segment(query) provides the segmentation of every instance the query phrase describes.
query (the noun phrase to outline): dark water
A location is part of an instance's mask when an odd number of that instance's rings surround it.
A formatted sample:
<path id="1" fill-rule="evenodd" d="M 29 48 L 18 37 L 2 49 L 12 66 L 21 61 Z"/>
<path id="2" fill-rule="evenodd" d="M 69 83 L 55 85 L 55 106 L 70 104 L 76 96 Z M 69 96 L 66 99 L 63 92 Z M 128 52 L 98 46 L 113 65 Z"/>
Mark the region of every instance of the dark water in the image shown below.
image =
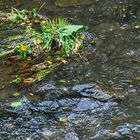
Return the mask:
<path id="1" fill-rule="evenodd" d="M 89 53 L 85 58 L 78 58 L 66 65 L 60 68 L 54 73 L 50 74 L 44 81 L 31 87 L 15 87 L 1 91 L 0 102 L 1 100 L 0 117 L 0 138 L 6 140 L 86 140 L 140 140 L 140 58 L 140 0 L 92 0 L 90 4 L 78 6 L 75 1 L 74 6 L 68 7 L 59 7 L 54 5 L 55 0 L 51 1 L 48 0 L 45 5 L 41 10 L 40 13 L 49 17 L 69 17 L 72 22 L 78 24 L 84 24 L 89 26 L 89 31 L 95 36 L 97 44 L 92 48 L 87 48 Z M 33 7 L 40 7 L 44 1 L 16 1 L 0 1 L 0 10 L 9 11 L 10 7 L 13 6 L 20 8 L 18 9 L 26 8 L 30 10 Z M 110 99 L 111 94 L 116 91 L 120 94 L 125 96 L 125 100 L 121 102 L 112 101 L 104 102 L 93 97 Z M 9 107 L 12 101 L 21 101 L 23 106 L 15 108 Z M 12 95 L 16 92 L 22 93 L 17 97 Z"/>

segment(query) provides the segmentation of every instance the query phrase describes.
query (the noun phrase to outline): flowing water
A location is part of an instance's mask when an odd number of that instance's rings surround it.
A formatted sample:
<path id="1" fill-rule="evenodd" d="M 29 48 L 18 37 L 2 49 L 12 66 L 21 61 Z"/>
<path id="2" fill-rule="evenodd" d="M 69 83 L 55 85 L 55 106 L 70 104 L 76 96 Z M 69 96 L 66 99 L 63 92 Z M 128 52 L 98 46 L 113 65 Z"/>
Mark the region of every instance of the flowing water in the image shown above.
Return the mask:
<path id="1" fill-rule="evenodd" d="M 75 59 L 69 63 L 61 67 L 53 73 L 51 74 L 43 81 L 30 87 L 26 86 L 19 87 L 15 86 L 1 91 L 0 100 L 1 105 L 0 112 L 0 140 L 139 140 L 140 138 L 140 57 L 140 0 L 86 0 L 83 1 L 77 0 L 70 2 L 63 0 L 48 0 L 44 6 L 40 11 L 40 13 L 49 17 L 68 17 L 74 24 L 84 24 L 89 26 L 89 32 L 91 32 L 96 39 L 96 46 L 86 48 L 87 56 Z M 38 0 L 31 1 L 25 0 L 18 0 L 8 1 L 0 0 L 0 10 L 6 11 L 10 11 L 10 7 L 13 6 L 20 9 L 25 8 L 29 10 L 34 7 L 40 7 L 44 1 Z M 123 101 L 111 100 L 111 95 L 114 94 L 126 96 Z M 15 101 L 19 101 L 23 103 L 23 105 L 13 109 L 10 104 Z M 3 75 L 4 71 L 9 71 L 8 67 L 0 70 L 0 76 L 6 79 L 9 75 Z M 0 40 L 6 39 L 6 35 L 2 37 L 0 32 Z M 18 96 L 13 96 L 14 93 L 18 92 Z"/>

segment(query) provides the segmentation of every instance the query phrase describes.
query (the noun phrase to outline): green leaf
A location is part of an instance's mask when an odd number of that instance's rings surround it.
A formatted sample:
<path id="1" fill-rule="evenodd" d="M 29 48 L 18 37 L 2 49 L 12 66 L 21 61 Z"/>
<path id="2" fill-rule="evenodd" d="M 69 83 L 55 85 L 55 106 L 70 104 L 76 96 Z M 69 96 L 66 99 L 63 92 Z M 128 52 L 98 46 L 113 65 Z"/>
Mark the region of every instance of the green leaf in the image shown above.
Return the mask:
<path id="1" fill-rule="evenodd" d="M 14 92 L 16 93 L 13 93 L 13 96 L 17 97 L 21 95 L 22 94 L 18 92 Z"/>
<path id="2" fill-rule="evenodd" d="M 20 75 L 16 75 L 15 79 L 12 80 L 11 83 L 19 84 L 21 81 L 21 77 L 18 76 Z"/>
<path id="3" fill-rule="evenodd" d="M 33 14 L 37 14 L 38 11 L 37 8 L 33 8 L 32 11 Z"/>
<path id="4" fill-rule="evenodd" d="M 59 121 L 63 123 L 67 123 L 69 121 L 68 118 L 62 117 L 58 119 L 60 120 Z"/>
<path id="5" fill-rule="evenodd" d="M 64 31 L 62 32 L 63 36 L 66 36 L 71 35 L 75 33 L 75 34 L 83 32 L 87 30 L 88 29 L 87 26 L 81 25 L 67 25 L 69 26 L 65 26 L 62 28 L 59 29 Z"/>
<path id="6" fill-rule="evenodd" d="M 22 102 L 20 102 L 16 101 L 18 102 L 13 102 L 11 103 L 11 107 L 14 107 L 15 108 L 23 105 Z"/>
<path id="7" fill-rule="evenodd" d="M 66 83 L 66 81 L 64 80 L 59 80 L 60 83 Z"/>

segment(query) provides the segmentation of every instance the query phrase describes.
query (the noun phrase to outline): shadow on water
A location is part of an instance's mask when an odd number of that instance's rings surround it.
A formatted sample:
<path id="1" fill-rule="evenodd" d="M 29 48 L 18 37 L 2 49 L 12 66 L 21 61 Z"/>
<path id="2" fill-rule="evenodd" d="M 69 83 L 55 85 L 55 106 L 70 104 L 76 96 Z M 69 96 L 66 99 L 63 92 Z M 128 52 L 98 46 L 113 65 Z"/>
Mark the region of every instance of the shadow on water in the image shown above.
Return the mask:
<path id="1" fill-rule="evenodd" d="M 49 17 L 69 17 L 72 22 L 78 24 L 84 24 L 89 26 L 90 30 L 97 39 L 97 43 L 95 47 L 91 48 L 87 48 L 86 53 L 87 51 L 86 57 L 78 58 L 75 59 L 68 64 L 60 68 L 54 73 L 50 74 L 45 80 L 31 87 L 14 87 L 1 91 L 0 102 L 1 100 L 0 111 L 0 139 L 9 140 L 41 140 L 39 139 L 46 140 L 98 140 L 127 140 L 129 139 L 136 140 L 140 139 L 140 89 L 140 45 L 140 4 L 139 0 L 111 0 L 102 1 L 98 0 L 85 1 L 76 0 L 70 3 L 65 0 L 47 0 L 45 6 L 41 9 L 40 13 Z M 39 7 L 45 2 L 40 0 L 30 1 L 24 0 L 2 1 L 0 3 L 0 10 L 6 11 L 10 11 L 10 7 L 14 5 L 18 9 L 26 8 L 30 10 L 33 7 Z M 112 95 L 118 95 L 125 96 L 125 100 L 121 102 L 112 99 Z M 16 108 L 11 107 L 12 101 L 20 101 L 23 105 Z M 0 71 L 1 77 L 4 73 L 3 66 Z M 0 41 L 2 41 L 4 37 L 1 31 Z M 7 67 L 5 71 L 10 71 Z M 15 95 L 18 91 L 18 96 Z"/>

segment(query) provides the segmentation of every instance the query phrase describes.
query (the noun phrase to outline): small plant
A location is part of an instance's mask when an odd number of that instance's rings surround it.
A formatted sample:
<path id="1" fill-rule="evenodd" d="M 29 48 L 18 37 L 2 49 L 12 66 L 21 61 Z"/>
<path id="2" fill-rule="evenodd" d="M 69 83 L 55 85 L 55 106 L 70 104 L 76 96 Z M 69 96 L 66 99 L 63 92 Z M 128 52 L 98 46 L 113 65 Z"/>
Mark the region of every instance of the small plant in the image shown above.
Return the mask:
<path id="1" fill-rule="evenodd" d="M 26 57 L 27 55 L 27 54 L 31 53 L 30 44 L 27 44 L 26 42 L 21 44 L 20 44 L 17 49 L 17 50 L 21 57 Z"/>
<path id="2" fill-rule="evenodd" d="M 21 82 L 21 78 L 17 75 L 16 75 L 15 79 L 10 82 L 10 83 L 19 84 Z"/>
<path id="3" fill-rule="evenodd" d="M 81 40 L 78 39 L 78 36 L 79 34 L 87 29 L 88 28 L 83 25 L 71 25 L 69 21 L 66 19 L 62 19 L 58 18 L 60 19 L 54 19 L 51 21 L 46 25 L 42 27 L 43 36 L 44 44 L 44 49 L 53 50 L 57 49 L 55 48 L 63 50 L 65 54 L 69 56 L 70 55 L 77 52 L 81 44 Z"/>
<path id="4" fill-rule="evenodd" d="M 12 8 L 12 13 L 10 15 L 10 19 L 15 22 L 21 22 L 29 20 L 31 20 L 35 19 L 36 15 L 37 17 L 38 10 L 35 8 L 32 9 L 32 11 L 28 11 L 23 9 L 22 11 L 17 10 L 16 8 Z"/>

